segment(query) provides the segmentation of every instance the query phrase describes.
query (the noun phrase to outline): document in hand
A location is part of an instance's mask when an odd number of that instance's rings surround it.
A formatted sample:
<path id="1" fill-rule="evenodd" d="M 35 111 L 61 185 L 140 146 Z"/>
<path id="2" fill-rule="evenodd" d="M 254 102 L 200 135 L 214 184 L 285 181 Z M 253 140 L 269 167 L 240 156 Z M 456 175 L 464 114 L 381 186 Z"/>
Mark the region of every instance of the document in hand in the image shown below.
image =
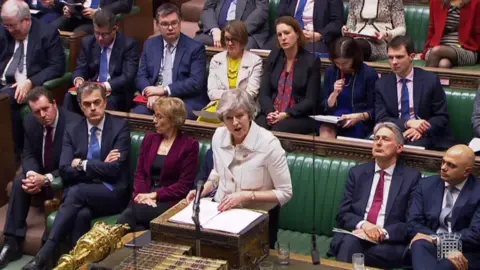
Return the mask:
<path id="1" fill-rule="evenodd" d="M 200 210 L 199 217 L 201 228 L 220 231 L 229 233 L 238 234 L 244 229 L 264 214 L 262 213 L 247 209 L 238 209 L 236 208 L 221 212 L 217 210 L 219 203 L 211 201 L 211 199 L 202 199 L 200 202 Z M 179 212 L 167 220 L 170 222 L 188 224 L 194 225 L 192 218 L 193 210 L 193 202 Z"/>
<path id="2" fill-rule="evenodd" d="M 474 138 L 470 141 L 469 146 L 474 152 L 476 152 L 480 151 L 480 138 Z"/>
<path id="3" fill-rule="evenodd" d="M 333 228 L 333 230 L 331 231 L 338 233 L 342 233 L 351 235 L 363 240 L 367 241 L 374 244 L 378 244 L 379 243 L 370 239 L 364 234 L 360 234 L 358 235 L 346 230 L 341 229 L 337 228 Z"/>
<path id="4" fill-rule="evenodd" d="M 76 12 L 81 13 L 81 12 L 84 8 L 83 3 L 75 2 L 71 3 L 63 0 L 59 1 L 64 4 L 66 6 L 68 6 L 71 12 Z"/>
<path id="5" fill-rule="evenodd" d="M 339 116 L 325 115 L 310 115 L 309 117 L 313 118 L 314 120 L 327 123 L 338 124 L 340 120 L 340 118 Z"/>

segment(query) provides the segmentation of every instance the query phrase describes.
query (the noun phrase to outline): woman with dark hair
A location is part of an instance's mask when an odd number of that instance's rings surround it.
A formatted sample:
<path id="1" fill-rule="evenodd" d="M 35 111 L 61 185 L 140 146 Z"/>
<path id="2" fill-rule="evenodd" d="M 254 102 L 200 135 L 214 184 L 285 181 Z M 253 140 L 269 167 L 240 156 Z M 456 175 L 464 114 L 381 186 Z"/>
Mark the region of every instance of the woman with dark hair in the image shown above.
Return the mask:
<path id="1" fill-rule="evenodd" d="M 462 66 L 475 65 L 478 60 L 478 52 L 480 49 L 480 0 L 430 0 L 430 22 L 424 51 L 422 55 L 423 59 L 427 60 L 427 66 L 432 67 L 450 68 L 453 66 Z"/>
<path id="2" fill-rule="evenodd" d="M 320 73 L 321 63 L 320 59 L 313 54 L 304 49 L 306 42 L 303 32 L 296 18 L 284 16 L 277 19 L 275 24 L 279 48 L 272 50 L 268 57 L 261 84 L 259 96 L 261 111 L 256 120 L 257 124 L 269 130 L 305 134 L 315 132 L 315 121 L 308 116 L 322 111 L 322 103 L 318 102 L 321 95 L 321 75 Z"/>
<path id="3" fill-rule="evenodd" d="M 330 49 L 329 57 L 333 64 L 326 68 L 324 86 L 324 114 L 338 116 L 342 118 L 337 126 L 332 124 L 322 123 L 319 130 L 320 137 L 325 138 L 335 138 L 337 134 L 343 136 L 359 138 L 364 138 L 371 132 L 373 127 L 374 99 L 374 91 L 375 83 L 378 78 L 376 70 L 363 63 L 363 57 L 362 52 L 357 42 L 353 38 L 347 37 L 341 37 L 334 42 Z"/>

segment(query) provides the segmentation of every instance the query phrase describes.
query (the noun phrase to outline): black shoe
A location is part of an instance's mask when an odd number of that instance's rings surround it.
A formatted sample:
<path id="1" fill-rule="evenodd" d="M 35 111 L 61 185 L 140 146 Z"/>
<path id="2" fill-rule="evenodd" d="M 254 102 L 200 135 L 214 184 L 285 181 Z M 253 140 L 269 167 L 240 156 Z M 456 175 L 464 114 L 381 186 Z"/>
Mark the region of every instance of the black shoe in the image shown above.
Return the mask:
<path id="1" fill-rule="evenodd" d="M 13 245 L 5 244 L 0 252 L 0 269 L 2 269 L 7 266 L 10 262 L 17 260 L 21 258 L 23 254 L 22 250 L 20 249 L 18 245 Z"/>
<path id="2" fill-rule="evenodd" d="M 22 270 L 45 270 L 47 269 L 45 261 L 40 259 L 39 257 L 34 257 L 29 263 L 24 266 L 23 266 Z"/>

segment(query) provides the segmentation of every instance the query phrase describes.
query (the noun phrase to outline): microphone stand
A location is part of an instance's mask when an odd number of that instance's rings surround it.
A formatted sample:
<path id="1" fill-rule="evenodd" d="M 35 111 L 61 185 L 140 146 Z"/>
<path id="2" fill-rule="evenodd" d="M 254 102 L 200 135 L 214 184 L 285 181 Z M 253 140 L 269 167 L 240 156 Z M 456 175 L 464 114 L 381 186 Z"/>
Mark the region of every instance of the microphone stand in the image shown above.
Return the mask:
<path id="1" fill-rule="evenodd" d="M 200 226 L 199 215 L 200 209 L 199 202 L 195 203 L 194 201 L 193 207 L 193 211 L 192 220 L 194 221 L 195 227 L 195 245 L 196 243 L 195 254 L 198 258 L 199 257 L 201 256 L 200 247 L 201 246 L 200 239 Z"/>
<path id="2" fill-rule="evenodd" d="M 313 128 L 312 145 L 313 143 L 313 154 L 312 152 L 313 163 L 312 167 L 313 171 L 312 173 L 313 179 L 313 203 L 312 222 L 311 245 L 312 250 L 311 251 L 312 265 L 316 265 L 320 264 L 320 256 L 319 252 L 317 248 L 316 235 L 316 224 L 315 226 L 316 218 L 315 214 L 316 210 L 316 189 L 315 184 L 316 180 L 315 175 L 315 170 L 316 166 L 315 161 L 315 148 L 316 121 Z M 313 42 L 313 56 L 320 58 L 320 55 L 317 55 L 315 51 L 315 42 Z M 317 110 L 315 106 L 313 110 L 315 116 L 317 114 Z M 315 33 L 314 29 L 311 30 Z M 316 72 L 321 72 L 319 71 L 313 71 Z"/>

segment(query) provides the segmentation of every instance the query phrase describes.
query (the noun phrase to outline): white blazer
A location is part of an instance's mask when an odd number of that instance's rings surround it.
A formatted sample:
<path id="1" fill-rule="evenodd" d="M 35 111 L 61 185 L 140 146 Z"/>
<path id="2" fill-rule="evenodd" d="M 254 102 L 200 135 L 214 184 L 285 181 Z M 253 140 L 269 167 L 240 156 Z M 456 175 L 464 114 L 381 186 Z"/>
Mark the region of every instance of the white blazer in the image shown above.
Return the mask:
<path id="1" fill-rule="evenodd" d="M 226 127 L 220 127 L 216 129 L 212 139 L 212 146 L 214 161 L 214 168 L 207 181 L 212 181 L 217 190 L 214 200 L 219 202 L 227 195 L 235 192 L 244 191 L 261 191 L 272 190 L 275 194 L 280 205 L 287 203 L 292 198 L 292 189 L 291 178 L 286 158 L 286 154 L 279 141 L 271 132 L 259 126 L 252 120 L 249 132 L 243 142 L 239 145 L 233 146 L 231 140 L 231 135 Z"/>
<path id="2" fill-rule="evenodd" d="M 248 51 L 244 51 L 240 65 L 240 69 L 238 75 L 236 89 L 245 90 L 251 95 L 254 100 L 256 100 L 258 95 L 263 71 L 262 68 L 262 59 L 257 55 Z M 214 55 L 210 62 L 209 68 L 208 85 L 208 95 L 211 101 L 219 100 L 224 92 L 225 91 L 229 90 L 227 52 L 225 51 Z"/>

